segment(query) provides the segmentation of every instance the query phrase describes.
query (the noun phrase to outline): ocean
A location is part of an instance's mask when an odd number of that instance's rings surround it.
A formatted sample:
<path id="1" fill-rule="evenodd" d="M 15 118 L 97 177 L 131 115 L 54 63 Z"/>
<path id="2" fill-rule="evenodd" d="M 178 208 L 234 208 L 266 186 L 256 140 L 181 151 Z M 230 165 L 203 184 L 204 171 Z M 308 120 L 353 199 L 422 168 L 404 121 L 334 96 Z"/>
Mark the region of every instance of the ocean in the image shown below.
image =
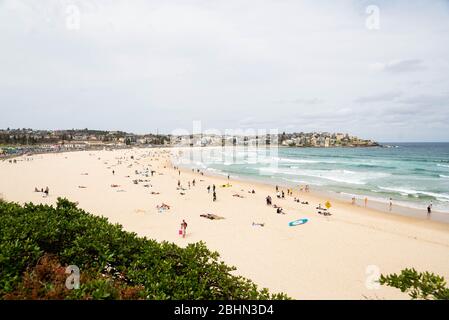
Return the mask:
<path id="1" fill-rule="evenodd" d="M 424 210 L 431 202 L 434 211 L 449 212 L 449 143 L 383 143 L 381 147 L 359 148 L 292 148 L 282 147 L 269 149 L 252 147 L 196 148 L 183 153 L 179 162 L 193 168 L 199 168 L 215 174 L 230 175 L 234 178 L 250 179 L 268 183 L 290 186 L 308 185 L 314 190 L 330 192 L 349 197 L 355 196 L 360 199 L 366 197 L 373 200 L 387 203 L 391 197 L 394 202 L 404 206 Z"/>

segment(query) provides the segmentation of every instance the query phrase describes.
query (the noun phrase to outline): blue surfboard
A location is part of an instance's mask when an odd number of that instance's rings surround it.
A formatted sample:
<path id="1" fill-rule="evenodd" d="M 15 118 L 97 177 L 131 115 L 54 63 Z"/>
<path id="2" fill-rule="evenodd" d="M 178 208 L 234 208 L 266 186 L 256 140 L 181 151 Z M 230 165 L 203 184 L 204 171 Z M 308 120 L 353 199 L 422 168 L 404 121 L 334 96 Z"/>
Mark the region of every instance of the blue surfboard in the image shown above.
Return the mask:
<path id="1" fill-rule="evenodd" d="M 300 219 L 290 222 L 289 221 L 289 226 L 296 226 L 304 224 L 308 222 L 308 219 L 306 218 L 302 218 L 304 219 Z"/>

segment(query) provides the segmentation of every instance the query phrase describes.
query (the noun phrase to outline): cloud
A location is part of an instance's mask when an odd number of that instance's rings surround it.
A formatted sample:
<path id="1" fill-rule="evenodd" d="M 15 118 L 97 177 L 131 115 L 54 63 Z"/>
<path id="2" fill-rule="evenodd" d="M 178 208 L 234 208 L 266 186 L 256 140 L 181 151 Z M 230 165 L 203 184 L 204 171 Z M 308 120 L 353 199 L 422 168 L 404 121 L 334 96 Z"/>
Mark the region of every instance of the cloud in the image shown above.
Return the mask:
<path id="1" fill-rule="evenodd" d="M 320 104 L 324 102 L 324 100 L 320 98 L 297 98 L 295 99 L 283 99 L 274 101 L 275 103 L 286 104 L 294 104 L 313 105 Z"/>
<path id="2" fill-rule="evenodd" d="M 359 103 L 368 103 L 381 102 L 392 101 L 396 99 L 402 95 L 402 92 L 398 91 L 389 91 L 391 92 L 386 92 L 378 94 L 367 96 L 363 96 L 358 98 L 354 100 L 354 102 Z"/>
<path id="3" fill-rule="evenodd" d="M 439 94 L 423 94 L 411 96 L 400 100 L 401 103 L 418 107 L 432 107 L 441 109 L 449 112 L 449 93 L 443 93 Z"/>
<path id="4" fill-rule="evenodd" d="M 379 70 L 392 73 L 401 73 L 417 71 L 425 69 L 425 66 L 423 61 L 419 59 L 404 59 L 400 60 L 395 60 L 384 63 L 376 63 L 372 65 L 373 68 Z"/>

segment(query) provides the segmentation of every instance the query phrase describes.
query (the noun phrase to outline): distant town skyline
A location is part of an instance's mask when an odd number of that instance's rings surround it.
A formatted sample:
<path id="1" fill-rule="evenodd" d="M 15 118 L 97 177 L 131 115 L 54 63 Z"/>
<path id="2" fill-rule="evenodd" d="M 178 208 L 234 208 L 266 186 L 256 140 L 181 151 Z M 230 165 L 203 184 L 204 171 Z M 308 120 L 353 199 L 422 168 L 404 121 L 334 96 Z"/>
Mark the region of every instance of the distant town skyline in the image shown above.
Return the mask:
<path id="1" fill-rule="evenodd" d="M 37 2 L 26 0 L 0 0 L 0 70 L 0 128 L 79 129 L 119 130 L 138 134 L 157 133 L 168 134 L 178 129 L 192 131 L 192 121 L 201 121 L 203 130 L 248 129 L 277 129 L 281 132 L 341 132 L 380 142 L 431 141 L 440 142 L 449 140 L 449 2 L 442 0 L 418 1 L 353 0 L 343 1 L 213 1 L 154 1 L 46 0 Z"/>

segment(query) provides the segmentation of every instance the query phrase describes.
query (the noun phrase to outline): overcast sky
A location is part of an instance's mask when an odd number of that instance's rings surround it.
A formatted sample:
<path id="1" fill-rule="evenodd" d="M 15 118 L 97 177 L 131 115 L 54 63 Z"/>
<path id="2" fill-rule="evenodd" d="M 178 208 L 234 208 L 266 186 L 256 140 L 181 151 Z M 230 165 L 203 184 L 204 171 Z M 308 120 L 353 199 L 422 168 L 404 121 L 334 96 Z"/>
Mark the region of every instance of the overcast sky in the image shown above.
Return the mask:
<path id="1" fill-rule="evenodd" d="M 160 1 L 126 0 L 0 0 L 0 128 L 21 127 L 44 129 L 94 128 L 142 133 L 159 131 L 168 133 L 177 128 L 192 130 L 192 120 L 201 120 L 203 129 L 276 128 L 282 131 L 319 131 L 346 132 L 379 141 L 449 141 L 449 1 L 438 0 L 402 1 L 246 0 Z"/>

